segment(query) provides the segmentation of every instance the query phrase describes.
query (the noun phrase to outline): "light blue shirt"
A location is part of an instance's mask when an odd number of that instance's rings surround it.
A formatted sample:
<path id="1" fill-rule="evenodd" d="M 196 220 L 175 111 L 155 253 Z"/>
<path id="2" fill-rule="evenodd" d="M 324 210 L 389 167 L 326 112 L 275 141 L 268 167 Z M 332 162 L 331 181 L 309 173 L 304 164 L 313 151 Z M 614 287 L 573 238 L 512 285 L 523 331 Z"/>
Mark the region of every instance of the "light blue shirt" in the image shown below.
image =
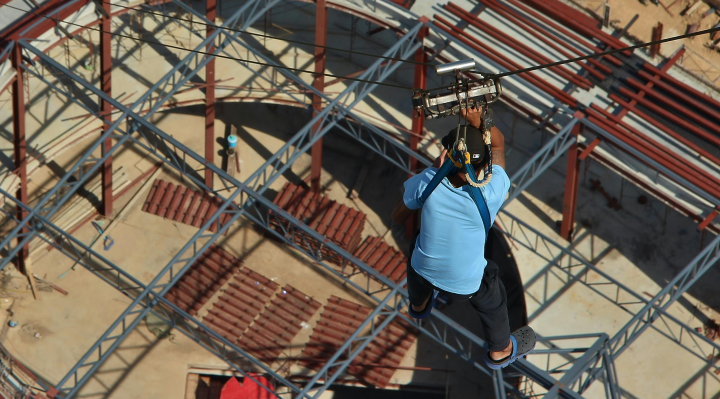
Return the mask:
<path id="1" fill-rule="evenodd" d="M 415 271 L 436 287 L 449 292 L 464 295 L 474 294 L 479 288 L 487 262 L 484 255 L 486 236 L 481 217 L 467 185 L 456 189 L 445 177 L 426 201 L 421 212 L 421 229 L 411 259 L 411 265 Z M 490 183 L 480 189 L 486 199 L 492 224 L 510 188 L 510 180 L 501 166 L 493 165 L 493 175 Z M 439 169 L 430 167 L 407 180 L 404 184 L 405 190 L 403 200 L 408 209 L 420 209 L 419 197 Z"/>

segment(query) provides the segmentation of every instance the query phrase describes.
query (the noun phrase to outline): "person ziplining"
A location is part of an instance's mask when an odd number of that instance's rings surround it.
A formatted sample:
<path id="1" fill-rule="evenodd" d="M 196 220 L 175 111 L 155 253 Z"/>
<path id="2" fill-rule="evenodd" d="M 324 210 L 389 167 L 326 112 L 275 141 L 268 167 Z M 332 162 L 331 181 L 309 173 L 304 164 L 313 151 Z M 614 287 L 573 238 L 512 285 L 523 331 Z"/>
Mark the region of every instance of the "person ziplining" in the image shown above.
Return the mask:
<path id="1" fill-rule="evenodd" d="M 535 347 L 536 337 L 531 327 L 526 326 L 510 333 L 506 290 L 498 276 L 499 268 L 494 262 L 485 259 L 484 248 L 493 222 L 510 188 L 510 181 L 505 169 L 504 135 L 492 122 L 492 113 L 488 105 L 496 100 L 502 92 L 499 80 L 487 79 L 479 85 L 471 86 L 459 73 L 475 68 L 475 61 L 469 60 L 437 67 L 438 74 L 454 72 L 458 82 L 450 88 L 454 91 L 445 95 L 430 96 L 428 92 L 417 92 L 413 98 L 415 108 L 424 112 L 428 119 L 456 115 L 465 119 L 465 125 L 459 124 L 442 139 L 443 150 L 432 166 L 412 177 L 404 183 L 404 192 L 393 210 L 392 219 L 396 225 L 404 224 L 417 210 L 421 211 L 421 224 L 410 245 L 407 265 L 408 311 L 412 318 L 426 319 L 441 300 L 447 305 L 468 300 L 481 319 L 484 336 L 488 344 L 488 352 L 484 359 L 490 369 L 501 369 L 529 353 Z M 457 104 L 447 109 L 442 106 L 447 103 Z M 431 110 L 431 106 L 438 106 L 438 111 Z"/>

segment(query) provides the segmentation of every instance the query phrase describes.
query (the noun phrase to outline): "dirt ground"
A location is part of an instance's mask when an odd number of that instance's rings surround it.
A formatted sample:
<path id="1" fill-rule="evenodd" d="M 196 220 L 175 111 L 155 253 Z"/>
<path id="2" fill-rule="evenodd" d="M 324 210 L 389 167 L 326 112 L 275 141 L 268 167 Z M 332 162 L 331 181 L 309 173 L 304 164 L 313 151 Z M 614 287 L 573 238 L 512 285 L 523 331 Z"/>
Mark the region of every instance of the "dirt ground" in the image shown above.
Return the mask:
<path id="1" fill-rule="evenodd" d="M 720 17 L 717 12 L 710 12 L 712 7 L 702 0 L 660 0 L 660 4 L 654 4 L 649 0 L 647 5 L 643 5 L 639 0 L 607 0 L 611 10 L 610 18 L 612 27 L 623 29 L 637 13 L 639 17 L 628 30 L 629 36 L 642 42 L 650 42 L 653 28 L 659 22 L 663 24 L 663 39 L 687 33 L 688 29 L 691 24 L 699 23 L 698 31 L 712 28 L 720 23 Z M 684 68 L 715 87 L 720 89 L 720 39 L 713 41 L 709 35 L 702 35 L 691 38 L 684 39 L 661 45 L 660 54 L 665 57 L 669 57 L 684 44 L 686 52 L 679 62 Z M 583 6 L 601 15 L 604 11 L 605 0 L 568 0 L 567 3 Z M 689 12 L 697 1 L 702 3 Z"/>

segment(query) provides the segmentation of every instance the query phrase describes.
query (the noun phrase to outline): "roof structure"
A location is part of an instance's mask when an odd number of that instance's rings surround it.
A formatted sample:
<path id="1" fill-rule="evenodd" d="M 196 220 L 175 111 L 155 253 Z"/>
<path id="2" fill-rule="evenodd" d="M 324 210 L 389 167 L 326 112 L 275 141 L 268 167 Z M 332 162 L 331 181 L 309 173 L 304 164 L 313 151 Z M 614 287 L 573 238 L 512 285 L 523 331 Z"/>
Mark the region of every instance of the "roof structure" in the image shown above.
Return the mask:
<path id="1" fill-rule="evenodd" d="M 53 247 L 128 299 L 128 306 L 60 378 L 36 378 L 28 371 L 3 373 L 3 396 L 14 397 L 75 398 L 140 323 L 153 316 L 220 359 L 229 369 L 277 397 L 316 398 L 348 375 L 373 386 L 384 387 L 417 337 L 425 337 L 493 380 L 495 397 L 627 397 L 615 362 L 649 331 L 663 336 L 711 372 L 719 369 L 720 344 L 679 317 L 672 306 L 720 260 L 720 237 L 714 236 L 656 292 L 648 295 L 577 252 L 580 226 L 575 222 L 581 166 L 592 159 L 693 221 L 702 232 L 719 233 L 716 217 L 720 209 L 720 102 L 697 89 L 691 78 L 672 69 L 684 50 L 658 63 L 638 50 L 503 78 L 503 105 L 544 133 L 539 146 L 526 146 L 522 164 L 512 165 L 512 189 L 496 223 L 513 243 L 546 262 L 545 275 L 561 276 L 566 284 L 558 293 L 577 283 L 626 316 L 623 325 L 542 337 L 535 353 L 504 371 L 489 371 L 479 359 L 486 347 L 484 340 L 442 312 L 433 312 L 428 320 L 417 321 L 406 315 L 407 295 L 399 266 L 403 255 L 377 237 L 360 237 L 367 215 L 321 194 L 322 138 L 343 133 L 403 173 L 412 174 L 432 164 L 438 138 L 410 108 L 410 90 L 405 90 L 402 103 L 367 106 L 384 100 L 377 92 L 446 85 L 424 65 L 474 58 L 485 71 L 501 72 L 626 46 L 621 34 L 599 26 L 596 19 L 558 0 L 495 0 L 444 2 L 316 0 L 311 63 L 266 51 L 254 27 L 287 0 L 206 1 L 203 5 L 166 1 L 116 3 L 99 0 L 49 0 L 22 14 L 3 14 L 7 24 L 0 34 L 3 47 L 0 87 L 12 96 L 12 154 L 0 183 L 6 227 L 0 241 L 0 269 L 14 262 L 19 270 L 32 277 L 31 251 L 41 244 Z M 183 183 L 154 180 L 143 211 L 187 226 L 192 236 L 147 278 L 77 237 L 61 220 L 65 208 L 98 175 L 99 214 L 110 216 L 119 189 L 112 160 L 129 147 L 178 176 Z M 288 105 L 312 111 L 312 118 L 242 179 L 226 171 L 216 157 L 215 120 L 218 105 L 238 101 Z M 236 222 L 248 223 L 297 252 L 367 303 L 332 297 L 324 307 L 300 286 L 276 283 L 215 245 Z M 132 104 L 113 82 L 112 36 L 145 39 L 125 27 L 137 13 L 151 13 L 159 30 L 170 32 L 162 19 L 172 20 L 190 36 L 188 50 L 151 73 L 158 76 Z M 511 211 L 510 205 L 561 157 L 566 160 L 560 241 Z M 368 22 L 367 38 L 377 34 L 378 55 L 357 71 L 344 73 L 326 68 L 333 38 L 328 37 L 329 10 Z M 40 132 L 29 146 L 25 131 L 31 78 L 84 114 L 83 123 L 58 144 L 51 132 Z M 204 110 L 204 153 L 160 128 L 156 117 L 166 109 L 199 104 Z M 99 44 L 98 85 L 51 54 L 69 40 L 80 40 L 94 28 Z M 83 145 L 59 180 L 29 201 L 28 177 L 82 141 Z M 278 361 L 278 354 L 304 334 L 294 321 L 306 322 L 318 320 L 297 363 L 309 370 L 301 384 L 290 378 L 290 364 Z M 312 154 L 308 181 L 286 182 L 273 200 L 269 198 L 280 180 L 308 152 Z M 222 87 L 229 69 L 245 80 L 225 97 Z M 550 306 L 555 298 L 546 288 L 540 308 Z M 9 354 L 0 357 L 3 367 L 14 362 Z M 2 4 L 25 9 L 23 1 Z M 368 371 L 367 361 L 380 368 Z M 415 61 L 409 69 L 401 60 Z M 156 168 L 138 178 L 148 179 Z"/>

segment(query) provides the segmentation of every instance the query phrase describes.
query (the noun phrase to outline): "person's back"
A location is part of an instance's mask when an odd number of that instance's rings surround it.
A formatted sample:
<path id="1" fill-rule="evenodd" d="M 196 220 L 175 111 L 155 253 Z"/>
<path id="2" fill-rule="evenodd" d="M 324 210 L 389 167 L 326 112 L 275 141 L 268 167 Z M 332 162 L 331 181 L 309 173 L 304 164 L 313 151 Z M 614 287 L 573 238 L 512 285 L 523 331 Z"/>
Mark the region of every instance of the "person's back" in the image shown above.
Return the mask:
<path id="1" fill-rule="evenodd" d="M 486 240 L 485 229 L 476 205 L 471 195 L 469 186 L 454 187 L 446 177 L 428 198 L 421 210 L 421 227 L 411 259 L 412 265 L 417 272 L 435 286 L 444 290 L 460 294 L 472 294 L 478 290 L 487 263 L 482 249 Z M 487 203 L 492 223 L 504 200 L 510 186 L 509 178 L 501 166 L 495 165 L 490 183 L 480 189 Z M 411 209 L 420 208 L 419 198 L 439 169 L 429 168 L 405 183 L 404 203 Z"/>
<path id="2" fill-rule="evenodd" d="M 505 367 L 534 348 L 536 335 L 528 325 L 510 333 L 505 287 L 498 277 L 499 271 L 497 264 L 485 260 L 484 251 L 487 234 L 509 190 L 510 182 L 505 170 L 504 138 L 497 128 L 491 127 L 492 175 L 488 184 L 480 188 L 481 196 L 468 185 L 468 176 L 454 168 L 441 168 L 456 131 L 451 131 L 443 140 L 444 150 L 433 166 L 405 181 L 403 198 L 395 207 L 392 218 L 395 225 L 403 224 L 421 208 L 421 227 L 410 245 L 407 265 L 408 311 L 411 317 L 421 319 L 429 316 L 439 294 L 448 304 L 459 301 L 469 301 L 482 320 L 483 334 L 488 344 L 488 353 L 485 358 L 486 366 L 495 369 Z M 484 134 L 478 130 L 481 125 L 479 109 L 467 111 L 467 118 L 473 127 L 467 129 L 466 146 L 469 159 L 478 179 L 483 179 L 482 171 L 489 159 Z M 435 188 L 431 184 L 432 178 L 441 170 L 447 174 Z M 483 218 L 489 218 L 489 226 L 484 225 Z M 450 174 L 451 169 L 460 173 Z"/>

